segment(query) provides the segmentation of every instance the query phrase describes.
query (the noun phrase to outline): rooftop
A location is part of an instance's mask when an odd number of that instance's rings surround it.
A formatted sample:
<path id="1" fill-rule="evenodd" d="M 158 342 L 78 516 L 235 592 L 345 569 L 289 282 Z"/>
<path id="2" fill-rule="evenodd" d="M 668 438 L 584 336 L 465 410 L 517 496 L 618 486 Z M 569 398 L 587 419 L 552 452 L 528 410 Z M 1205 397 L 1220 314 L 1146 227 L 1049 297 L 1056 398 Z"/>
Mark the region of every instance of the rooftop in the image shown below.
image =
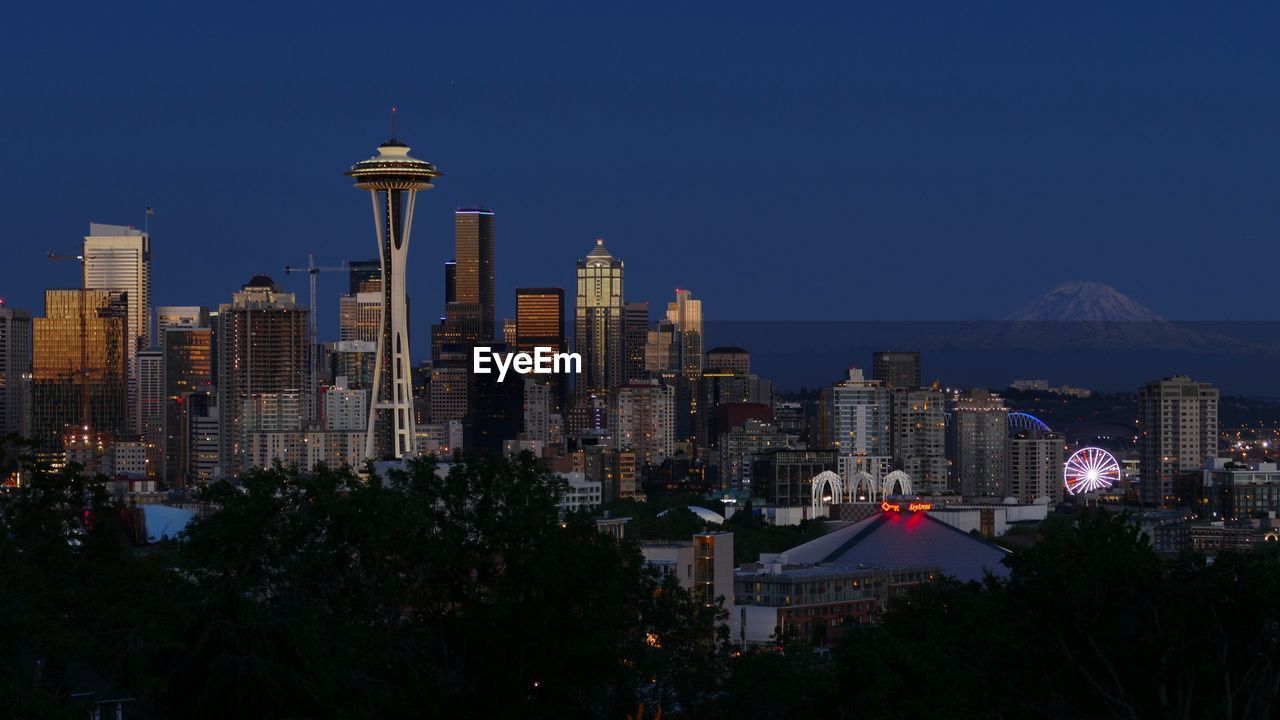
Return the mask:
<path id="1" fill-rule="evenodd" d="M 1001 562 L 1010 552 L 979 537 L 965 533 L 925 512 L 882 512 L 784 552 L 787 563 L 816 564 L 836 564 L 871 567 L 905 567 L 938 568 L 942 573 L 963 581 L 981 581 L 987 573 L 1003 578 L 1008 576 L 1009 568 Z"/>

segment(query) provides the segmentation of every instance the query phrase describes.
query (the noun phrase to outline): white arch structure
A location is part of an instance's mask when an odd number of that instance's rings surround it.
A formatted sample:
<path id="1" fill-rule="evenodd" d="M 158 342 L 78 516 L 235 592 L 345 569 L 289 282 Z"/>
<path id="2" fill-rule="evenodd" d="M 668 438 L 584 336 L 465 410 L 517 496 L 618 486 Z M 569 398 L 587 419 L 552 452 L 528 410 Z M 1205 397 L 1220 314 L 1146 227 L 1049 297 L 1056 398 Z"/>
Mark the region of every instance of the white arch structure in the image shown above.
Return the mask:
<path id="1" fill-rule="evenodd" d="M 878 497 L 879 491 L 874 478 L 871 474 L 863 470 L 860 470 L 853 474 L 849 479 L 847 490 L 848 490 L 848 501 L 853 502 L 858 501 L 860 494 L 865 492 L 866 500 L 874 502 Z"/>
<path id="2" fill-rule="evenodd" d="M 843 501 L 843 484 L 838 474 L 828 470 L 820 473 L 813 478 L 812 483 L 811 503 L 812 515 L 816 517 L 820 508 Z M 823 490 L 830 490 L 830 501 L 823 502 Z"/>
<path id="3" fill-rule="evenodd" d="M 892 495 L 908 495 L 912 494 L 912 484 L 911 477 L 905 472 L 901 470 L 895 470 L 884 477 L 881 488 L 881 496 L 886 498 Z M 900 488 L 898 492 L 894 492 L 895 483 Z"/>

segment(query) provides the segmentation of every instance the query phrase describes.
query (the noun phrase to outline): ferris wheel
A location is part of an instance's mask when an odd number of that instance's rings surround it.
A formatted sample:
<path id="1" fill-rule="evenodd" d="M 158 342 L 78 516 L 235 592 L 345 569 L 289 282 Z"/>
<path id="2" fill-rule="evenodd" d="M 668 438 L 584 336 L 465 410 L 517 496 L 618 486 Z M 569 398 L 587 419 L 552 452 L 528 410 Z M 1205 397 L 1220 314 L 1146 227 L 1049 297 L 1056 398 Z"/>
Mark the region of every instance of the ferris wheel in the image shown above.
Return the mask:
<path id="1" fill-rule="evenodd" d="M 1073 495 L 1107 489 L 1120 480 L 1120 467 L 1115 457 L 1105 450 L 1095 447 L 1085 447 L 1075 452 L 1067 461 L 1064 468 L 1064 482 L 1067 492 Z"/>

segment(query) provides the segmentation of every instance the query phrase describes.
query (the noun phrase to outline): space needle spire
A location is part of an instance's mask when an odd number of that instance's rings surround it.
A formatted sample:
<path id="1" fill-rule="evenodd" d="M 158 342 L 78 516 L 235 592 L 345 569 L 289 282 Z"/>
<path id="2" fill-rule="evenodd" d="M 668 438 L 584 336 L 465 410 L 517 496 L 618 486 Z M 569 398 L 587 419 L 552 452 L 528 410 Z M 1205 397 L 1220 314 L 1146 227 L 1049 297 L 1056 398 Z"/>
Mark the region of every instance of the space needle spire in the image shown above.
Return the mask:
<path id="1" fill-rule="evenodd" d="M 409 147 L 396 136 L 394 107 L 392 113 L 392 138 L 380 145 L 376 156 L 354 164 L 345 174 L 355 180 L 355 186 L 370 192 L 382 273 L 380 324 L 376 347 L 375 370 L 367 429 L 365 456 L 374 459 L 398 459 L 416 454 L 415 431 L 405 280 L 406 263 L 417 191 L 432 188 L 432 180 L 441 174 L 433 164 L 409 156 Z"/>

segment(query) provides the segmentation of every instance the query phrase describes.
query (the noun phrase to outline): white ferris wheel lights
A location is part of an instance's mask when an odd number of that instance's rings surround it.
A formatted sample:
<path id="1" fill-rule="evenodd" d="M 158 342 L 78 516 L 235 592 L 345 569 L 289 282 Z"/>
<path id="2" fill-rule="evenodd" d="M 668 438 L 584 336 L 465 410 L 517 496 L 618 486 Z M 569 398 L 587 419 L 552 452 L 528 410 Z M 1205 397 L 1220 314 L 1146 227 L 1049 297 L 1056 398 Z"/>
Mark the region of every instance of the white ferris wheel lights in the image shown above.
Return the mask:
<path id="1" fill-rule="evenodd" d="M 1064 484 L 1068 492 L 1073 495 L 1107 489 L 1119 481 L 1120 477 L 1119 464 L 1113 455 L 1105 450 L 1095 447 L 1086 447 L 1075 452 L 1067 461 L 1064 467 Z"/>

